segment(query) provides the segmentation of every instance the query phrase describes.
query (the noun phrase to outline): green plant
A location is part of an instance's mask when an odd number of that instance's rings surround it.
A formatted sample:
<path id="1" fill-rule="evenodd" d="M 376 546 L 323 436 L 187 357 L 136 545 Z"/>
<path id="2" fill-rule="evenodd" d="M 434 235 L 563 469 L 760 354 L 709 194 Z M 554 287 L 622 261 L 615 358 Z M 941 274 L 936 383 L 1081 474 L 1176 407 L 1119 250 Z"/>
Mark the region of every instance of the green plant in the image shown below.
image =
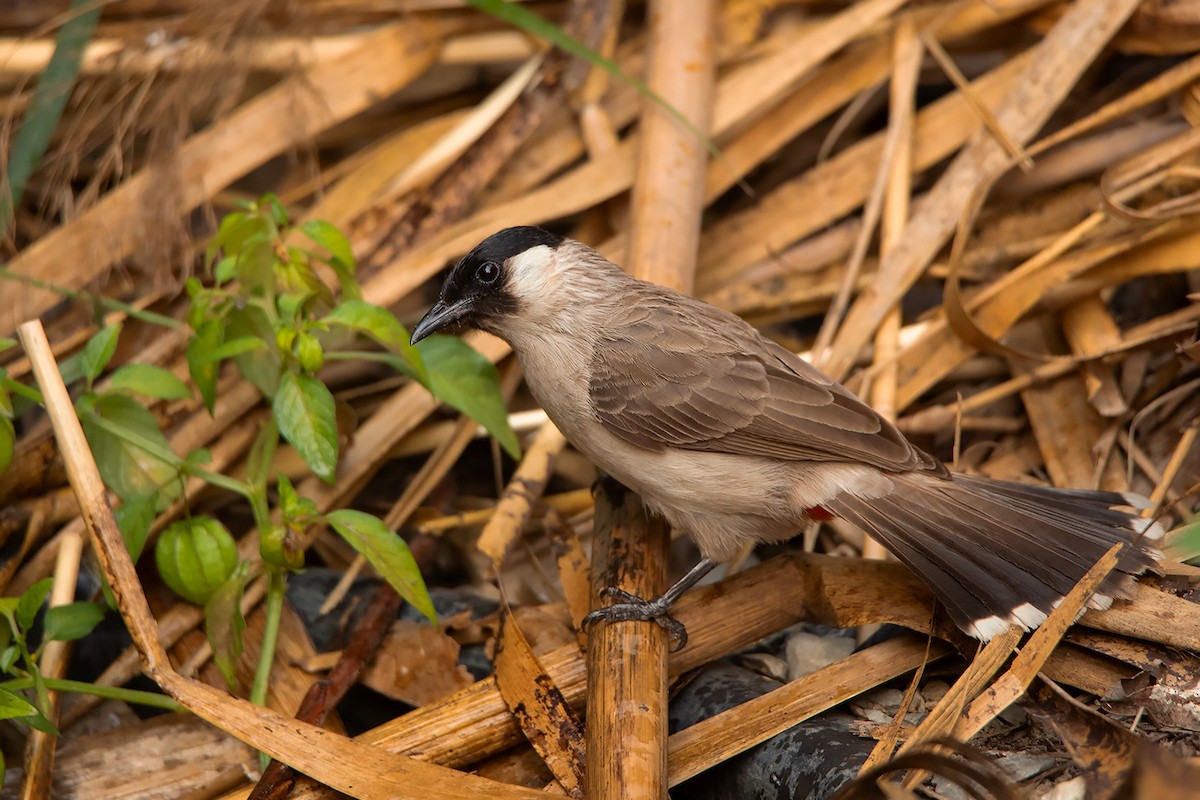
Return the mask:
<path id="1" fill-rule="evenodd" d="M 230 684 L 234 684 L 233 664 L 241 648 L 240 597 L 249 580 L 262 573 L 268 578 L 267 621 L 261 659 L 250 698 L 260 702 L 264 697 L 288 572 L 303 568 L 303 532 L 314 525 L 328 525 L 347 540 L 409 602 L 432 620 L 435 612 L 415 561 L 404 542 L 373 516 L 347 509 L 322 515 L 314 502 L 301 496 L 285 475 L 271 481 L 270 465 L 279 440 L 288 441 L 321 480 L 334 482 L 339 450 L 338 411 L 334 397 L 317 373 L 327 360 L 365 359 L 387 363 L 427 387 L 435 396 L 483 424 L 515 458 L 519 452 L 492 364 L 456 337 L 433 337 L 414 348 L 403 325 L 387 310 L 363 300 L 350 244 L 334 226 L 315 219 L 296 226 L 276 197 L 269 195 L 225 217 L 206 254 L 213 281 L 208 286 L 194 279 L 186 285 L 191 303 L 186 319 L 193 332 L 186 351 L 190 375 L 210 412 L 216 403 L 221 363 L 229 360 L 266 398 L 273 413 L 252 447 L 246 479 L 237 489 L 248 499 L 258 527 L 260 565 L 239 564 L 232 556 L 232 538 L 212 519 L 191 519 L 179 524 L 159 542 L 157 555 L 162 576 L 181 596 L 205 605 L 207 631 L 217 662 Z M 355 345 L 365 337 L 384 349 L 367 350 Z M 276 509 L 269 508 L 270 483 L 277 485 Z M 197 474 L 186 462 L 178 468 Z"/>
<path id="2" fill-rule="evenodd" d="M 458 338 L 436 336 L 410 347 L 408 331 L 390 312 L 363 300 L 349 243 L 334 226 L 316 220 L 294 226 L 279 200 L 269 195 L 225 217 L 207 253 L 212 283 L 189 280 L 187 365 L 192 384 L 211 413 L 217 401 L 222 365 L 227 361 L 265 397 L 272 412 L 251 447 L 244 481 L 208 470 L 209 452 L 200 449 L 181 457 L 173 452 L 154 415 L 138 398 L 173 400 L 194 397 L 192 387 L 171 372 L 151 365 L 128 364 L 112 372 L 107 389 L 96 384 L 117 350 L 121 326 L 104 327 L 76 354 L 59 365 L 65 381 L 82 382 L 75 408 L 107 486 L 119 497 L 118 522 L 132 558 L 139 559 L 156 514 L 181 496 L 187 478 L 198 478 L 246 498 L 259 531 L 259 560 L 241 559 L 232 535 L 216 519 L 187 514 L 161 534 L 154 556 L 166 584 L 184 599 L 205 607 L 205 628 L 217 665 L 232 689 L 245 623 L 239 607 L 246 585 L 258 577 L 267 578 L 266 621 L 260 659 L 250 698 L 264 701 L 289 572 L 303 568 L 303 534 L 313 526 L 327 525 L 343 537 L 410 603 L 433 621 L 436 612 L 408 546 L 377 518 L 348 508 L 324 514 L 283 475 L 272 476 L 272 460 L 280 440 L 289 442 L 321 480 L 334 481 L 339 449 L 338 410 L 333 395 L 317 374 L 326 361 L 360 359 L 386 363 L 424 385 L 438 398 L 484 425 L 513 457 L 520 456 L 493 365 Z M 0 457 L 11 447 L 12 397 L 37 402 L 41 396 L 0 371 Z M 383 350 L 361 347 L 363 338 L 379 343 Z M 321 278 L 322 271 L 332 276 L 333 286 Z"/>
<path id="3" fill-rule="evenodd" d="M 96 695 L 173 711 L 182 710 L 176 702 L 163 695 L 115 687 L 100 687 L 89 683 L 43 676 L 39 668 L 40 658 L 48 642 L 74 640 L 88 634 L 102 619 L 106 608 L 98 603 L 78 602 L 47 608 L 43 616 L 41 641 L 34 648 L 29 634 L 54 582 L 51 577 L 36 583 L 18 597 L 0 597 L 0 672 L 10 677 L 0 683 L 0 719 L 11 719 L 36 730 L 57 735 L 57 729 L 50 719 L 49 691 L 69 691 Z M 22 691 L 32 691 L 33 703 L 21 695 Z M 0 756 L 0 782 L 3 782 L 4 764 Z"/>

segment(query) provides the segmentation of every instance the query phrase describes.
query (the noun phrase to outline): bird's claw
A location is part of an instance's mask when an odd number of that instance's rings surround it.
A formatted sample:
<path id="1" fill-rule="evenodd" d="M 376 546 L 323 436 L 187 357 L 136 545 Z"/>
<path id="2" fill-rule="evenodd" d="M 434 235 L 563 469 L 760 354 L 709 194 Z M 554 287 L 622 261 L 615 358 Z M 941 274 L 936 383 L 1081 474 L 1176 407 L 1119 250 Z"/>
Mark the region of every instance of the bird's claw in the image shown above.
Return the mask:
<path id="1" fill-rule="evenodd" d="M 670 652 L 675 652 L 683 648 L 689 639 L 685 626 L 669 614 L 670 605 L 661 597 L 648 600 L 615 587 L 607 587 L 601 594 L 618 601 L 609 606 L 592 611 L 581 622 L 585 631 L 597 622 L 642 621 L 654 621 L 666 630 L 671 640 Z"/>

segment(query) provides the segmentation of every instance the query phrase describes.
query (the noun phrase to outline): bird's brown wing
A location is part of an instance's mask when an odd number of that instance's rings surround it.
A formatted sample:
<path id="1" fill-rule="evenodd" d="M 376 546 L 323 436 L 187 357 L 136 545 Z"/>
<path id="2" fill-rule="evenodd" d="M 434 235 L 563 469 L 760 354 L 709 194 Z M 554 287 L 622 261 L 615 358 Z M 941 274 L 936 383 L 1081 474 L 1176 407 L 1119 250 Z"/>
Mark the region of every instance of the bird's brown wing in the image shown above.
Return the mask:
<path id="1" fill-rule="evenodd" d="M 593 354 L 589 389 L 596 417 L 608 430 L 631 444 L 653 451 L 668 447 L 799 461 L 862 462 L 889 471 L 940 468 L 937 462 L 910 444 L 891 424 L 819 370 L 783 348 L 762 338 L 755 330 L 735 316 L 695 300 L 655 288 L 617 309 Z"/>

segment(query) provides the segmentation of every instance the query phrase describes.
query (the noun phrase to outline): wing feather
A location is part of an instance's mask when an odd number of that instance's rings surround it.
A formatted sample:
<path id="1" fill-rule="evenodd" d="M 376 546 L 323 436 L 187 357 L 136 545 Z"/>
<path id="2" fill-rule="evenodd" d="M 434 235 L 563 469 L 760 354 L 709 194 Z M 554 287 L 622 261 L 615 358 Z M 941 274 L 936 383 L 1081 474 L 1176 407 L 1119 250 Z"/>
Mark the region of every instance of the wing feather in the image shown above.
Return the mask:
<path id="1" fill-rule="evenodd" d="M 669 447 L 798 461 L 862 462 L 885 470 L 944 469 L 939 462 L 911 445 L 891 424 L 818 369 L 776 344 L 766 340 L 740 318 L 695 300 L 646 284 L 635 300 L 616 309 L 607 334 L 597 342 L 592 359 L 589 389 L 596 417 L 608 430 L 631 444 L 654 451 Z"/>

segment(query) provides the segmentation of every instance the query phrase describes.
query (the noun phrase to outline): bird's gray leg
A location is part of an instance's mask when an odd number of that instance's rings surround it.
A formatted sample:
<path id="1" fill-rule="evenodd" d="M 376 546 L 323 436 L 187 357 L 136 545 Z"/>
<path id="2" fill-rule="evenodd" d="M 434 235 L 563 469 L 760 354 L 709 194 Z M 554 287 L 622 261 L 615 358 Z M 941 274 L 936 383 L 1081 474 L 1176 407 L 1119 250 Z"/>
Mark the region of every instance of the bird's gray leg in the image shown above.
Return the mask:
<path id="1" fill-rule="evenodd" d="M 669 614 L 669 609 L 682 595 L 715 567 L 717 563 L 705 557 L 695 565 L 679 580 L 660 596 L 647 600 L 615 587 L 607 587 L 602 594 L 620 601 L 610 606 L 593 611 L 582 620 L 582 625 L 585 630 L 598 621 L 612 622 L 633 620 L 644 621 L 654 621 L 667 630 L 672 640 L 672 652 L 679 650 L 686 644 L 688 638 L 685 626 Z"/>

